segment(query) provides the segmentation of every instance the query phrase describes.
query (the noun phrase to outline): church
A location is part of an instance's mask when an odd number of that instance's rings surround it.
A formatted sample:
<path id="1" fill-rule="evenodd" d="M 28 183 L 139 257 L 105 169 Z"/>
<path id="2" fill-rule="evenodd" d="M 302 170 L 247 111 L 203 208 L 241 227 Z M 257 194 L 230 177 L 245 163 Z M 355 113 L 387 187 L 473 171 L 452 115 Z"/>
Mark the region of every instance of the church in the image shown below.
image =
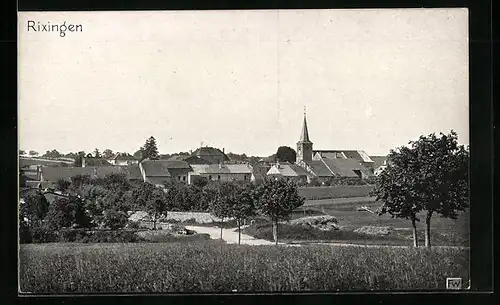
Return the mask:
<path id="1" fill-rule="evenodd" d="M 313 142 L 310 140 L 305 111 L 300 137 L 297 143 L 297 152 L 296 165 L 305 170 L 308 174 L 308 182 L 312 179 L 316 179 L 320 182 L 327 181 L 333 178 L 370 178 L 374 176 L 374 172 L 378 165 L 364 150 L 340 150 L 336 149 L 328 150 L 317 150 L 313 149 Z"/>

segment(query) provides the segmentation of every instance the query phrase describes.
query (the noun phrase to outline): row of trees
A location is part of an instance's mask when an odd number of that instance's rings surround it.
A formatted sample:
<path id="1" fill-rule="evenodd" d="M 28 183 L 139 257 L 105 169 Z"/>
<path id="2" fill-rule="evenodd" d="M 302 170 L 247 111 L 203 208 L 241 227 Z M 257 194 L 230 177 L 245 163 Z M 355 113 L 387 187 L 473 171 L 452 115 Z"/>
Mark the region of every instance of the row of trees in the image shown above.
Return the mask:
<path id="1" fill-rule="evenodd" d="M 278 244 L 278 227 L 279 221 L 288 220 L 290 215 L 293 211 L 304 203 L 304 198 L 300 197 L 295 183 L 282 180 L 269 180 L 262 184 L 258 185 L 226 182 L 221 184 L 217 189 L 215 198 L 211 202 L 209 208 L 210 212 L 215 216 L 221 218 L 222 223 L 225 218 L 232 218 L 236 220 L 238 228 L 239 244 L 241 241 L 241 226 L 244 220 L 248 219 L 256 214 L 260 214 L 269 218 L 273 225 L 273 235 L 275 243 Z M 221 240 L 222 238 L 222 225 L 221 227 Z"/>
<path id="2" fill-rule="evenodd" d="M 389 213 L 393 217 L 412 220 L 414 246 L 418 246 L 417 230 L 416 223 L 420 220 L 418 215 L 424 213 L 426 226 L 425 235 L 425 246 L 431 247 L 430 229 L 432 216 L 436 214 L 441 217 L 454 219 L 458 217 L 458 212 L 463 211 L 469 207 L 469 178 L 468 174 L 469 156 L 469 150 L 458 144 L 458 135 L 453 131 L 447 135 L 442 133 L 438 136 L 431 134 L 427 136 L 422 136 L 416 141 L 411 141 L 409 145 L 391 151 L 388 157 L 388 165 L 377 178 L 373 194 L 382 204 L 379 210 L 379 214 Z"/>

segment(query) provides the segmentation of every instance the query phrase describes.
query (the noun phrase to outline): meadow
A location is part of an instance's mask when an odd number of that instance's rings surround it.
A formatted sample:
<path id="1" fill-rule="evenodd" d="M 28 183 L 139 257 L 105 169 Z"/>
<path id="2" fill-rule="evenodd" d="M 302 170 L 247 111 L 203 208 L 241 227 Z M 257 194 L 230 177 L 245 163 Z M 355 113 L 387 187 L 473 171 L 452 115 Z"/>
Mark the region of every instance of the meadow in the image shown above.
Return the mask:
<path id="1" fill-rule="evenodd" d="M 467 250 L 444 248 L 433 249 L 346 247 L 313 245 L 300 247 L 228 245 L 217 241 L 190 243 L 66 244 L 29 244 L 20 246 L 20 292 L 44 293 L 181 292 L 223 292 L 306 291 L 429 289 L 445 289 L 445 277 L 461 277 L 466 281 L 468 277 L 469 255 Z"/>

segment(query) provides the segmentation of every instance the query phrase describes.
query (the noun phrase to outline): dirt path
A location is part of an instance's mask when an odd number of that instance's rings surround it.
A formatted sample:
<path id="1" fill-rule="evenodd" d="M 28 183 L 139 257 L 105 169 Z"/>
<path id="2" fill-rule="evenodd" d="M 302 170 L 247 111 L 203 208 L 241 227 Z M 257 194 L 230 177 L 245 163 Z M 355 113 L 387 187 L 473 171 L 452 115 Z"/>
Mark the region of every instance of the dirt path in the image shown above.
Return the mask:
<path id="1" fill-rule="evenodd" d="M 209 234 L 212 239 L 220 239 L 220 228 L 216 227 L 191 226 L 186 226 L 185 225 L 186 229 L 195 231 L 199 233 L 204 233 Z M 261 239 L 257 239 L 251 236 L 241 233 L 241 244 L 252 245 L 272 245 L 275 243 L 273 242 Z M 238 234 L 237 229 L 233 228 L 229 229 L 223 229 L 222 237 L 224 241 L 229 244 L 238 244 Z"/>
<path id="2" fill-rule="evenodd" d="M 321 245 L 345 247 L 360 247 L 383 248 L 408 248 L 408 246 L 402 245 L 386 245 L 364 244 L 342 243 L 311 242 L 306 242 L 302 243 L 278 243 L 281 245 L 293 246 L 314 245 Z M 186 229 L 192 230 L 200 233 L 204 233 L 209 234 L 212 239 L 220 239 L 220 228 L 216 227 L 194 226 L 186 226 Z M 261 239 L 257 239 L 251 236 L 245 234 L 241 234 L 241 244 L 250 245 L 274 245 L 274 242 L 269 241 Z M 229 244 L 238 244 L 238 233 L 236 228 L 224 228 L 222 235 L 224 241 Z M 469 247 L 447 246 L 433 246 L 433 248 L 449 248 L 466 249 Z"/>

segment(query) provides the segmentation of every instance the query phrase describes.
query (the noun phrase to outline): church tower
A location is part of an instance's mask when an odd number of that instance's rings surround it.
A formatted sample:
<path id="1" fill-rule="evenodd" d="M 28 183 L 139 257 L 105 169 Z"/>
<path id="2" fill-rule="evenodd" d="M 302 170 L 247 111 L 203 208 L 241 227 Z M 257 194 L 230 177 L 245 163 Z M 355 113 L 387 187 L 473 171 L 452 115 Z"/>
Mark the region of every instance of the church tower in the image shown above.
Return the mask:
<path id="1" fill-rule="evenodd" d="M 313 144 L 310 140 L 309 138 L 307 125 L 305 109 L 304 111 L 304 117 L 301 135 L 300 139 L 297 143 L 297 158 L 296 163 L 300 163 L 303 161 L 311 161 L 313 152 L 312 148 Z"/>

